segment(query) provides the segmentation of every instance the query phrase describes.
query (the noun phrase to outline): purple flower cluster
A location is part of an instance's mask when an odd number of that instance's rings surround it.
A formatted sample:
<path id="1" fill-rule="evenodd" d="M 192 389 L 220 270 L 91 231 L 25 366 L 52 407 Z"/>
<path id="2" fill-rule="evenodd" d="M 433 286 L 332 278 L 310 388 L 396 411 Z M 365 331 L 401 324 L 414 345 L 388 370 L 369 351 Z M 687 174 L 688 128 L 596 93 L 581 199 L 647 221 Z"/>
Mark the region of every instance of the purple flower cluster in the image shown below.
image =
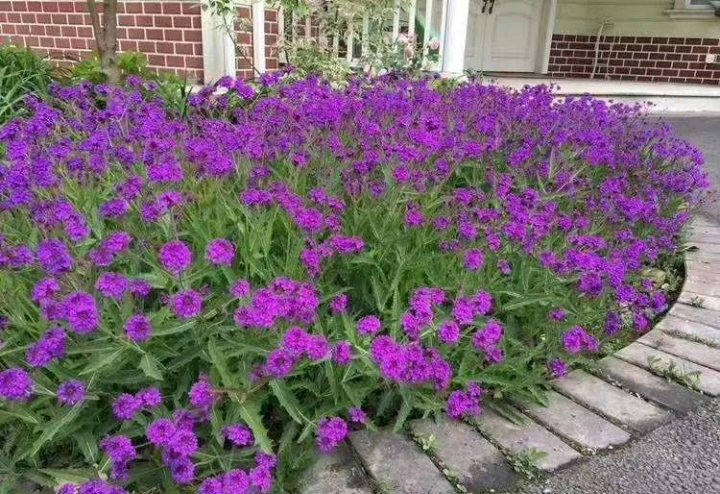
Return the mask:
<path id="1" fill-rule="evenodd" d="M 317 440 L 317 444 L 319 451 L 326 454 L 330 454 L 339 446 L 348 439 L 350 431 L 347 422 L 341 418 L 337 417 L 322 419 L 318 425 Z"/>
<path id="2" fill-rule="evenodd" d="M 456 322 L 461 326 L 468 326 L 473 325 L 478 318 L 491 314 L 494 308 L 494 299 L 488 292 L 481 291 L 470 297 L 460 297 L 455 301 L 452 312 Z"/>
<path id="3" fill-rule="evenodd" d="M 473 337 L 473 345 L 476 350 L 484 352 L 487 361 L 492 364 L 498 364 L 503 362 L 505 358 L 503 350 L 499 346 L 503 339 L 504 335 L 504 328 L 502 324 L 496 320 L 489 320 L 482 330 L 477 331 Z"/>
<path id="4" fill-rule="evenodd" d="M 213 265 L 220 266 L 231 266 L 235 260 L 236 254 L 235 246 L 229 241 L 225 239 L 219 239 L 211 242 L 208 247 L 206 257 Z"/>
<path id="5" fill-rule="evenodd" d="M 203 412 L 207 416 L 215 403 L 217 401 L 218 395 L 213 388 L 209 375 L 202 375 L 193 385 L 190 391 L 189 396 L 190 403 L 192 407 Z"/>
<path id="6" fill-rule="evenodd" d="M 235 323 L 242 328 L 270 330 L 282 322 L 301 324 L 311 324 L 318 318 L 318 310 L 321 301 L 317 290 L 312 285 L 285 278 L 276 279 L 269 287 L 257 291 L 248 305 L 241 307 L 235 314 Z"/>
<path id="7" fill-rule="evenodd" d="M 319 335 L 313 335 L 301 328 L 293 327 L 285 334 L 279 348 L 271 352 L 262 371 L 264 375 L 282 378 L 289 376 L 295 369 L 302 359 L 306 358 L 316 363 L 329 359 L 333 355 L 333 351 L 326 337 Z"/>
<path id="8" fill-rule="evenodd" d="M 97 248 L 90 252 L 89 257 L 93 263 L 100 267 L 108 267 L 119 258 L 123 254 L 128 251 L 132 243 L 132 236 L 126 232 L 121 231 L 112 234 Z"/>
<path id="9" fill-rule="evenodd" d="M 151 339 L 153 331 L 152 323 L 148 317 L 142 314 L 138 314 L 129 318 L 124 327 L 127 338 L 136 343 L 146 343 Z"/>
<path id="10" fill-rule="evenodd" d="M 57 494 L 129 494 L 127 491 L 120 487 L 114 485 L 102 480 L 93 480 L 79 485 L 75 484 L 64 484 L 57 492 Z"/>
<path id="11" fill-rule="evenodd" d="M 72 330 L 81 335 L 95 332 L 99 329 L 101 322 L 101 317 L 97 302 L 93 296 L 87 293 L 81 292 L 76 292 L 67 296 L 64 301 L 62 311 L 65 319 Z"/>
<path id="12" fill-rule="evenodd" d="M 255 438 L 251 429 L 244 425 L 240 424 L 236 424 L 228 426 L 223 430 L 223 434 L 227 440 L 231 442 L 234 446 L 242 448 L 250 447 L 255 444 Z"/>
<path id="13" fill-rule="evenodd" d="M 162 452 L 163 463 L 168 467 L 174 480 L 181 485 L 191 484 L 196 478 L 196 467 L 191 458 L 193 457 L 200 447 L 197 435 L 194 430 L 194 421 L 185 414 L 180 414 L 173 420 L 164 418 L 156 420 L 148 426 L 146 433 L 149 442 Z"/>
<path id="14" fill-rule="evenodd" d="M 173 241 L 165 244 L 160 250 L 159 256 L 161 264 L 167 271 L 176 276 L 189 269 L 193 262 L 193 256 L 192 251 L 186 243 L 181 241 Z"/>
<path id="15" fill-rule="evenodd" d="M 598 351 L 602 342 L 629 327 L 643 333 L 669 305 L 662 287 L 645 274 L 679 247 L 683 230 L 708 185 L 700 153 L 663 126 L 649 123 L 638 108 L 607 104 L 588 97 L 557 99 L 546 86 L 513 91 L 474 82 L 439 91 L 434 81 L 389 75 L 370 81 L 356 77 L 340 90 L 317 78 L 292 82 L 279 73 L 262 77 L 262 92 L 229 77 L 190 96 L 187 118 L 180 119 L 165 106 L 155 84 L 130 77 L 127 88 L 91 85 L 57 86 L 48 100 L 27 99 L 28 116 L 0 127 L 0 269 L 9 297 L 0 297 L 0 329 L 9 357 L 27 349 L 25 369 L 12 359 L 0 371 L 0 405 L 18 407 L 57 386 L 57 400 L 34 400 L 33 417 L 56 417 L 59 407 L 83 406 L 88 432 L 103 440 L 101 446 L 113 463 L 112 477 L 125 481 L 134 462 L 158 455 L 177 483 L 206 494 L 271 492 L 278 459 L 259 453 L 253 467 L 249 449 L 216 461 L 210 429 L 241 449 L 263 442 L 261 425 L 283 428 L 296 402 L 305 416 L 347 409 L 347 419 L 318 417 L 317 448 L 328 453 L 369 420 L 364 410 L 373 410 L 378 391 L 417 393 L 458 420 L 481 413 L 483 395 L 493 373 L 523 384 L 523 371 L 558 377 L 568 372 L 568 356 Z M 63 487 L 63 494 L 120 494 L 126 491 L 101 481 Z M 171 401 L 154 388 L 154 364 L 166 379 L 162 387 L 176 393 Z M 138 424 L 147 421 L 149 448 L 133 446 Z M 187 408 L 171 409 L 172 418 L 149 417 L 175 405 L 181 393 L 189 393 Z M 68 450 L 67 464 L 81 464 L 82 456 Z M 224 387 L 215 389 L 207 372 L 213 371 Z M 196 383 L 186 381 L 188 372 L 202 375 Z M 31 459 L 41 465 L 46 450 Z M 45 423 L 30 432 L 41 435 Z"/>
<path id="16" fill-rule="evenodd" d="M 101 440 L 100 447 L 113 462 L 111 477 L 116 480 L 127 481 L 131 478 L 129 472 L 132 463 L 138 458 L 138 454 L 130 439 L 126 436 L 122 435 L 117 435 Z"/>
<path id="17" fill-rule="evenodd" d="M 437 390 L 446 390 L 450 386 L 453 376 L 453 368 L 451 364 L 444 360 L 440 351 L 435 348 L 426 348 L 417 343 L 403 345 L 394 340 L 389 336 L 381 336 L 374 340 L 371 346 L 371 353 L 373 360 L 377 363 L 384 378 L 390 381 L 411 386 L 432 383 Z"/>
<path id="18" fill-rule="evenodd" d="M 412 340 L 420 340 L 421 332 L 431 326 L 434 322 L 435 314 L 435 310 L 446 302 L 446 295 L 444 291 L 440 289 L 426 288 L 421 288 L 414 293 L 410 301 L 410 309 L 404 315 L 402 321 L 403 328 L 407 336 Z"/>
<path id="19" fill-rule="evenodd" d="M 41 266 L 50 276 L 60 276 L 73 270 L 74 264 L 74 260 L 67 247 L 61 240 L 47 240 L 40 243 L 38 250 L 37 256 Z"/>
<path id="20" fill-rule="evenodd" d="M 256 458 L 256 466 L 249 471 L 239 470 L 232 470 L 224 474 L 214 477 L 206 479 L 199 488 L 198 494 L 254 494 L 256 493 L 267 494 L 272 491 L 274 484 L 274 477 L 277 466 L 277 458 L 271 455 L 259 453 Z"/>
<path id="21" fill-rule="evenodd" d="M 474 417 L 480 415 L 482 411 L 482 398 L 486 392 L 476 383 L 472 382 L 467 384 L 466 391 L 455 391 L 451 393 L 448 399 L 446 408 L 449 416 L 454 419 L 459 420 L 470 417 Z"/>
<path id="22" fill-rule="evenodd" d="M 378 317 L 370 315 L 362 318 L 358 321 L 357 328 L 358 333 L 362 336 L 374 336 L 382 330 L 382 322 Z"/>
<path id="23" fill-rule="evenodd" d="M 590 352 L 598 352 L 600 348 L 600 343 L 597 338 L 589 333 L 583 328 L 579 326 L 575 326 L 563 335 L 563 345 L 566 351 L 571 354 L 578 354 L 585 351 Z"/>
<path id="24" fill-rule="evenodd" d="M 40 340 L 29 348 L 27 354 L 27 362 L 32 367 L 47 367 L 53 362 L 61 359 L 65 357 L 69 340 L 67 335 L 64 330 L 60 328 L 56 328 L 48 331 L 42 336 Z"/>
<path id="25" fill-rule="evenodd" d="M 331 311 L 333 315 L 340 315 L 346 313 L 349 307 L 350 300 L 349 296 L 345 294 L 342 294 L 337 296 L 332 299 L 330 305 Z"/>
<path id="26" fill-rule="evenodd" d="M 12 368 L 0 372 L 0 399 L 16 402 L 25 402 L 30 400 L 34 394 L 35 384 L 31 376 L 24 370 L 16 368 Z"/>
<path id="27" fill-rule="evenodd" d="M 104 297 L 115 300 L 121 300 L 130 289 L 130 280 L 125 275 L 116 273 L 107 272 L 100 275 L 96 284 L 98 290 Z"/>
<path id="28" fill-rule="evenodd" d="M 202 294 L 194 290 L 185 290 L 174 295 L 170 300 L 170 305 L 173 312 L 179 319 L 191 319 L 199 316 L 202 312 L 203 302 L 203 298 Z"/>
<path id="29" fill-rule="evenodd" d="M 59 385 L 57 393 L 59 404 L 63 406 L 73 406 L 84 403 L 86 397 L 86 384 L 77 380 L 69 380 Z"/>
<path id="30" fill-rule="evenodd" d="M 154 410 L 160 407 L 162 403 L 162 396 L 160 392 L 157 388 L 149 388 L 141 390 L 134 395 L 126 393 L 121 394 L 115 401 L 113 405 L 113 413 L 118 420 L 127 421 L 133 421 L 139 413 L 144 410 Z"/>

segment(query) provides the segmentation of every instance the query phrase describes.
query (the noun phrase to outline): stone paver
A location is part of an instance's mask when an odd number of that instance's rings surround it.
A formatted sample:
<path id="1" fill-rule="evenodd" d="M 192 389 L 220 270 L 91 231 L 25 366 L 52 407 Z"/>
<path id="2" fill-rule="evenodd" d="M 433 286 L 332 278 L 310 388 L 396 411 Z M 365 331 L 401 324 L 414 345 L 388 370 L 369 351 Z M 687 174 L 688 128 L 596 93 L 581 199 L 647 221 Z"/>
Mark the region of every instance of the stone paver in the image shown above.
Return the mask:
<path id="1" fill-rule="evenodd" d="M 344 445 L 337 450 L 333 455 L 322 455 L 308 473 L 302 489 L 302 494 L 373 494 L 373 487 L 370 480 L 355 460 L 349 448 Z"/>
<path id="2" fill-rule="evenodd" d="M 670 315 L 679 318 L 701 323 L 716 328 L 720 328 L 720 312 L 711 310 L 707 308 L 690 306 L 683 304 L 675 304 L 668 314 Z M 720 280 L 720 275 L 718 275 L 718 279 Z"/>
<path id="3" fill-rule="evenodd" d="M 698 294 L 689 290 L 685 290 L 679 295 L 678 302 L 691 306 L 698 301 L 702 304 L 702 308 L 709 310 L 720 311 L 720 297 L 715 297 Z"/>
<path id="4" fill-rule="evenodd" d="M 486 435 L 497 443 L 511 454 L 517 455 L 530 451 L 540 451 L 546 455 L 536 460 L 535 465 L 538 469 L 546 471 L 553 471 L 571 462 L 581 458 L 581 454 L 546 429 L 523 415 L 524 422 L 519 424 L 512 422 L 490 410 L 486 409 L 476 422 L 477 427 Z"/>
<path id="5" fill-rule="evenodd" d="M 695 239 L 720 238 L 720 227 L 716 226 L 710 226 L 707 224 L 693 222 L 690 226 L 688 230 L 688 236 L 690 240 Z"/>
<path id="6" fill-rule="evenodd" d="M 680 413 L 686 413 L 696 408 L 706 400 L 703 396 L 667 379 L 655 375 L 646 370 L 614 357 L 610 356 L 600 360 L 599 365 L 606 378 L 616 381 L 628 389 L 665 407 Z"/>
<path id="7" fill-rule="evenodd" d="M 683 286 L 683 289 L 705 296 L 720 297 L 720 284 L 716 284 L 717 274 L 700 270 L 691 270 L 688 275 Z M 720 263 L 720 255 L 719 253 L 714 261 L 716 263 Z"/>
<path id="8" fill-rule="evenodd" d="M 698 339 L 711 344 L 720 346 L 720 329 L 701 323 L 668 315 L 656 325 L 656 328 L 666 332 L 683 335 L 689 338 Z"/>
<path id="9" fill-rule="evenodd" d="M 558 434 L 583 447 L 592 450 L 599 450 L 625 443 L 631 438 L 629 433 L 558 393 L 551 391 L 546 396 L 549 403 L 548 407 L 533 403 L 524 403 L 520 406 L 526 413 Z"/>
<path id="10" fill-rule="evenodd" d="M 711 396 L 720 396 L 720 373 L 706 367 L 690 362 L 686 360 L 650 347 L 638 342 L 636 342 L 615 353 L 615 356 L 656 373 L 661 374 L 666 374 L 672 364 L 676 367 L 675 372 L 679 373 L 683 375 L 698 372 L 700 381 L 696 383 L 703 392 Z"/>
<path id="11" fill-rule="evenodd" d="M 411 431 L 419 437 L 426 439 L 433 435 L 433 447 L 432 454 L 444 467 L 457 474 L 459 482 L 471 492 L 483 492 L 495 489 L 505 489 L 514 485 L 519 480 L 501 452 L 468 424 L 460 422 L 452 422 L 446 419 L 441 419 L 436 422 L 432 420 L 427 419 L 411 422 Z"/>
<path id="12" fill-rule="evenodd" d="M 647 432 L 668 421 L 672 417 L 669 413 L 598 378 L 581 370 L 574 370 L 562 378 L 553 381 L 554 387 L 577 402 L 597 411 L 603 415 L 635 430 L 641 432 Z"/>
<path id="13" fill-rule="evenodd" d="M 689 257 L 691 258 L 686 258 L 686 268 L 688 272 L 692 272 L 696 271 L 714 274 L 720 274 L 720 265 L 716 262 L 704 261 L 698 260 L 694 257 Z"/>
<path id="14" fill-rule="evenodd" d="M 670 354 L 674 355 L 715 370 L 720 372 L 720 349 L 680 338 L 676 338 L 655 330 L 642 337 L 639 341 L 646 345 L 656 348 Z"/>
<path id="15" fill-rule="evenodd" d="M 685 255 L 687 260 L 693 263 L 706 264 L 704 263 L 717 264 L 720 260 L 720 253 L 705 249 L 700 250 L 688 251 Z M 694 277 L 702 277 L 704 271 L 700 270 L 696 271 L 690 270 L 691 276 L 686 279 L 686 283 L 694 281 Z M 710 270 L 705 274 L 712 274 Z"/>
<path id="16" fill-rule="evenodd" d="M 693 231 L 692 234 L 688 240 L 688 245 L 694 245 L 696 241 L 698 244 L 712 245 L 716 245 L 720 246 L 720 234 L 718 234 L 716 229 L 703 228 L 699 231 Z M 714 233 L 709 233 L 711 231 Z"/>
<path id="17" fill-rule="evenodd" d="M 455 490 L 429 458 L 409 439 L 389 431 L 379 431 L 363 430 L 351 434 L 351 440 L 352 444 L 367 469 L 377 482 L 380 489 L 384 489 L 393 494 L 455 494 Z"/>
<path id="18" fill-rule="evenodd" d="M 720 226 L 714 220 L 698 215 L 691 221 L 691 226 L 696 227 L 716 228 L 720 228 Z"/>
<path id="19" fill-rule="evenodd" d="M 696 237 L 690 239 L 687 243 L 687 245 L 698 250 L 696 251 L 693 249 L 692 253 L 699 253 L 702 258 L 702 254 L 717 255 L 720 251 L 720 245 L 716 243 L 708 242 L 705 241 L 704 237 Z"/>

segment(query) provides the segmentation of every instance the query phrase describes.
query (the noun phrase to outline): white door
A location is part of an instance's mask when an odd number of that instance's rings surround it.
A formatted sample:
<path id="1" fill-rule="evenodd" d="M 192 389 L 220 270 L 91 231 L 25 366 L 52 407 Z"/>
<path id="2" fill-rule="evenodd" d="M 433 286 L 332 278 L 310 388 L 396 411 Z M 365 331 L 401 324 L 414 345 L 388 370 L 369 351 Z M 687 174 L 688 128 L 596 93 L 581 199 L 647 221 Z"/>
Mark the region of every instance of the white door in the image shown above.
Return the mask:
<path id="1" fill-rule="evenodd" d="M 538 51 L 544 41 L 540 39 L 541 25 L 544 21 L 544 0 L 500 0 L 488 0 L 484 15 L 482 11 L 483 0 L 471 0 L 465 66 L 469 69 L 498 72 L 535 72 L 537 64 Z"/>
<path id="2" fill-rule="evenodd" d="M 531 72 L 535 70 L 537 53 L 540 42 L 540 25 L 543 20 L 543 0 L 496 0 L 492 13 L 488 14 L 485 34 L 483 64 L 485 71 Z"/>
<path id="3" fill-rule="evenodd" d="M 487 15 L 482 13 L 482 1 L 470 0 L 465 55 L 465 61 L 464 63 L 465 69 L 474 70 L 483 70 L 483 62 L 485 42 Z"/>

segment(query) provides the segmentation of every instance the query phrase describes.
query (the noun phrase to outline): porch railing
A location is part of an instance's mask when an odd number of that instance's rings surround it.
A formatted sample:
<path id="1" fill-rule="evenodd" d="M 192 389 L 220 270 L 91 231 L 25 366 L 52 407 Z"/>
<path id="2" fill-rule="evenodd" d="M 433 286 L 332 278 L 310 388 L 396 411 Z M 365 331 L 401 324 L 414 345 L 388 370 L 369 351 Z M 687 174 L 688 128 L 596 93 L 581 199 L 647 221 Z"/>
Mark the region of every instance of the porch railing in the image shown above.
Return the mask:
<path id="1" fill-rule="evenodd" d="M 349 12 L 337 13 L 338 24 L 331 30 L 317 18 L 311 15 L 301 16 L 294 14 L 287 15 L 281 9 L 278 14 L 281 37 L 288 46 L 296 46 L 300 40 L 318 44 L 319 48 L 325 50 L 351 67 L 359 67 L 366 60 L 373 57 L 371 26 L 376 19 L 371 19 L 371 13 L 360 10 Z M 448 0 L 396 0 L 395 7 L 386 18 L 380 19 L 383 36 L 388 44 L 396 43 L 403 36 L 412 43 L 415 51 L 422 59 L 423 65 L 433 70 L 440 69 L 439 62 L 428 62 L 428 48 L 432 42 L 437 40 L 440 60 L 444 47 L 442 41 L 445 37 L 445 28 Z M 326 17 L 329 12 L 333 18 L 332 11 L 325 11 Z M 334 9 L 330 3 L 329 9 Z"/>

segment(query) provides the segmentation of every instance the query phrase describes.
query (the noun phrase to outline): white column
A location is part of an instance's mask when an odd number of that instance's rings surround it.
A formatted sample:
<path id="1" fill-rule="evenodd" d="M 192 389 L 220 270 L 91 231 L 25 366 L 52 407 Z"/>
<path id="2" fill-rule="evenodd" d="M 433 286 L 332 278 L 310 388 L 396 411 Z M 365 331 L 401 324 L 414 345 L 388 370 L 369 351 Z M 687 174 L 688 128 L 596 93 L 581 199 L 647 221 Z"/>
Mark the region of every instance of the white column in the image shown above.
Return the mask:
<path id="1" fill-rule="evenodd" d="M 442 66 L 443 72 L 459 74 L 463 72 L 469 13 L 469 0 L 448 0 L 445 31 L 445 39 L 442 41 L 444 46 Z"/>
<path id="2" fill-rule="evenodd" d="M 253 35 L 253 64 L 260 73 L 266 73 L 266 51 L 265 28 L 265 0 L 255 0 L 252 5 Z"/>
<path id="3" fill-rule="evenodd" d="M 228 30 L 229 26 L 234 26 L 234 14 L 228 14 L 226 18 L 212 11 L 207 4 L 203 4 L 201 17 L 202 27 L 203 62 L 204 80 L 206 84 L 217 80 L 226 75 L 235 77 L 236 69 L 235 48 L 232 35 Z"/>

